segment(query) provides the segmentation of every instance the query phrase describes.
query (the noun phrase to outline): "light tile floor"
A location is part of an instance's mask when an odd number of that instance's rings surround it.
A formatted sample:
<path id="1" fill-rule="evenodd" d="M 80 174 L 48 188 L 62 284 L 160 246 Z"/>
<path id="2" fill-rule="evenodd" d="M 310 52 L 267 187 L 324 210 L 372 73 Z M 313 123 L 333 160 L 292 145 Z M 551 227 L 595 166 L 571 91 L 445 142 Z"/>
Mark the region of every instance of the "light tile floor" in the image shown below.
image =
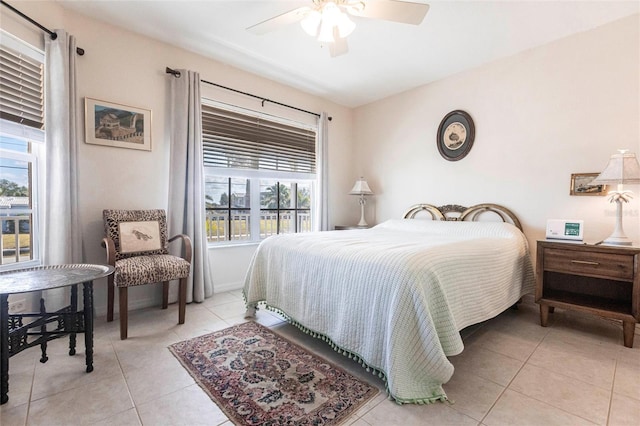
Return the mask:
<path id="1" fill-rule="evenodd" d="M 455 367 L 455 375 L 444 387 L 452 402 L 427 405 L 397 405 L 386 398 L 381 381 L 322 342 L 306 335 L 268 311 L 258 311 L 257 321 L 320 354 L 380 388 L 380 394 L 356 412 L 346 424 L 351 426 L 387 425 L 640 425 L 640 339 L 637 335 L 634 349 L 623 348 L 621 324 L 609 320 L 557 309 L 546 328 L 539 327 L 537 306 L 527 296 L 518 310 L 509 310 L 489 321 L 463 330 L 465 351 L 451 359 Z M 83 349 L 74 358 L 67 355 L 67 338 L 54 341 L 49 344 L 49 362 L 39 363 L 39 348 L 31 348 L 10 359 L 10 401 L 0 408 L 0 425 L 31 425 L 231 425 L 223 413 L 200 388 L 167 349 L 169 344 L 243 322 L 244 307 L 240 290 L 215 295 L 204 303 L 187 305 L 187 324 L 177 325 L 177 306 L 172 304 L 168 310 L 153 308 L 130 312 L 129 340 L 119 341 L 118 322 L 106 323 L 104 318 L 97 318 L 95 328 L 95 371 L 85 374 Z"/>

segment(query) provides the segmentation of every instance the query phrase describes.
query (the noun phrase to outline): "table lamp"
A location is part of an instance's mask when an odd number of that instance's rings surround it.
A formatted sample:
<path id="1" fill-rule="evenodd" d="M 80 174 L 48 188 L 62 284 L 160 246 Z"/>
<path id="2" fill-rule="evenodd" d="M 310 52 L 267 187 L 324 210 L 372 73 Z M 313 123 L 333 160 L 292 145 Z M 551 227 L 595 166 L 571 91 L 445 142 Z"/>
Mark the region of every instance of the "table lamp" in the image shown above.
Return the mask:
<path id="1" fill-rule="evenodd" d="M 366 202 L 365 196 L 369 195 L 373 195 L 373 193 L 369 187 L 367 181 L 361 176 L 356 182 L 349 194 L 352 195 L 359 195 L 359 202 L 361 209 L 361 217 L 360 221 L 356 226 L 363 227 L 367 227 L 368 225 L 365 219 L 364 210 L 364 206 Z"/>
<path id="2" fill-rule="evenodd" d="M 617 185 L 617 189 L 609 192 L 609 201 L 617 203 L 616 210 L 616 223 L 614 231 L 608 238 L 603 241 L 603 244 L 628 246 L 632 245 L 632 241 L 624 233 L 622 222 L 622 203 L 626 203 L 630 201 L 632 197 L 632 192 L 623 188 L 623 184 L 640 184 L 640 165 L 636 157 L 635 153 L 627 153 L 627 150 L 619 150 L 619 154 L 613 154 L 610 159 L 605 169 L 592 182 L 592 184 L 600 184 Z"/>

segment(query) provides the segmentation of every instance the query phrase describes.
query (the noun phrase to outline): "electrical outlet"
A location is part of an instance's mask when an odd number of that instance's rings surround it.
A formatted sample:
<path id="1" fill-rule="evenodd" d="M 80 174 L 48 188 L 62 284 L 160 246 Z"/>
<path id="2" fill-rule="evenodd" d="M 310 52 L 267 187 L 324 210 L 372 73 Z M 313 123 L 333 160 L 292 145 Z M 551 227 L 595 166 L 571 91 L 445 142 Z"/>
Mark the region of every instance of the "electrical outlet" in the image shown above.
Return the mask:
<path id="1" fill-rule="evenodd" d="M 23 312 L 26 308 L 26 300 L 24 299 L 18 299 L 20 300 L 16 300 L 9 303 L 9 312 L 14 313 L 18 313 Z"/>

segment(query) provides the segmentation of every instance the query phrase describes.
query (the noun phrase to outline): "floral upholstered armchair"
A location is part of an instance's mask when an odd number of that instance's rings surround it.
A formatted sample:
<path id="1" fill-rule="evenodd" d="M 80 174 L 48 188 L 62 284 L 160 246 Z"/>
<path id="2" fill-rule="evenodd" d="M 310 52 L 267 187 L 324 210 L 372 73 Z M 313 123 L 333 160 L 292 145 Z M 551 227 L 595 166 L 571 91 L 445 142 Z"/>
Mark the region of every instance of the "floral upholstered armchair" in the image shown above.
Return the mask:
<path id="1" fill-rule="evenodd" d="M 182 234 L 167 238 L 166 211 L 157 209 L 155 210 L 103 210 L 103 215 L 105 234 L 102 244 L 107 250 L 107 263 L 115 267 L 115 272 L 108 277 L 108 302 L 107 321 L 113 321 L 114 303 L 114 290 L 116 286 L 119 291 L 120 340 L 127 339 L 128 319 L 128 287 L 163 282 L 163 301 L 162 308 L 166 309 L 168 305 L 169 285 L 170 280 L 179 280 L 178 302 L 179 306 L 179 324 L 183 324 L 185 320 L 187 282 L 191 267 L 192 245 L 189 237 Z M 183 257 L 170 255 L 167 244 L 179 238 L 183 241 Z"/>

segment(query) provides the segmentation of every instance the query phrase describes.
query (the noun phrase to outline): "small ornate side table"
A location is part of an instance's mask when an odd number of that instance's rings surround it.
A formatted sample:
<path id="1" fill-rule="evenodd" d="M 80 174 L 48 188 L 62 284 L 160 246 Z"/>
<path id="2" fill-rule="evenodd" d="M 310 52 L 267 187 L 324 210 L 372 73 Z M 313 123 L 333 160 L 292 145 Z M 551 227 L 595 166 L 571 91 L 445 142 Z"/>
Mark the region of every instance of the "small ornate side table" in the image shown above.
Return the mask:
<path id="1" fill-rule="evenodd" d="M 93 371 L 93 280 L 108 276 L 114 272 L 113 266 L 86 264 L 61 265 L 36 267 L 0 273 L 0 404 L 6 403 L 8 399 L 9 358 L 27 348 L 38 345 L 41 347 L 42 354 L 40 362 L 45 363 L 48 359 L 46 351 L 48 341 L 68 335 L 70 336 L 69 355 L 75 355 L 76 333 L 85 333 L 86 373 Z M 70 305 L 53 312 L 46 312 L 44 298 L 40 302 L 40 310 L 36 313 L 8 313 L 8 296 L 13 294 L 47 290 L 71 286 Z M 78 284 L 83 284 L 83 309 L 78 311 Z M 25 318 L 31 322 L 25 323 Z"/>

